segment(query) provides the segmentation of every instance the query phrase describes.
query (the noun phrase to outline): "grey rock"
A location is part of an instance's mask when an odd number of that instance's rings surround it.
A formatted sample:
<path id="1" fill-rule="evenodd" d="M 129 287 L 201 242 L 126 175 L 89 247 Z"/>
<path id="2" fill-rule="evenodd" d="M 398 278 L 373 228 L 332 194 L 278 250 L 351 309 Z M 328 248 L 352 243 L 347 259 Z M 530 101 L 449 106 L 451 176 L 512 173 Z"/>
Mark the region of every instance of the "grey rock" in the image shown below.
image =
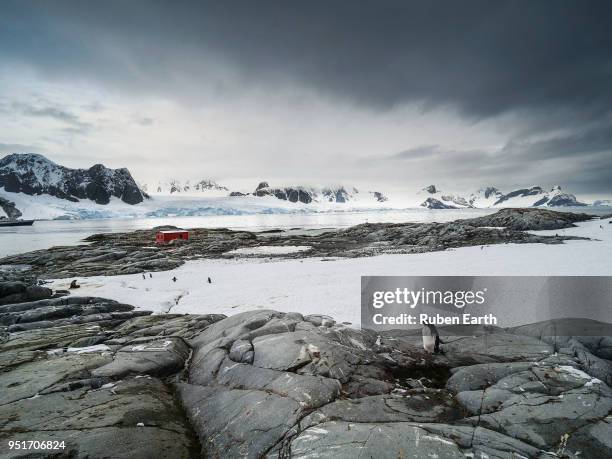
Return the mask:
<path id="1" fill-rule="evenodd" d="M 0 406 L 24 399 L 34 397 L 40 392 L 57 384 L 73 375 L 86 374 L 91 370 L 112 360 L 110 353 L 101 352 L 86 354 L 71 354 L 59 357 L 24 363 L 12 371 L 0 373 Z"/>
<path id="2" fill-rule="evenodd" d="M 609 417 L 596 423 L 587 425 L 569 434 L 570 435 L 563 452 L 567 452 L 577 457 L 612 457 L 612 435 L 609 434 L 612 432 L 612 423 Z"/>
<path id="3" fill-rule="evenodd" d="M 377 395 L 353 399 L 347 399 L 337 400 L 324 406 L 302 420 L 301 426 L 307 426 L 316 425 L 320 423 L 336 420 L 357 423 L 413 422 L 428 423 L 453 421 L 460 417 L 457 403 L 448 392 L 440 390 L 420 393 L 407 391 L 401 394 L 387 395 Z"/>
<path id="4" fill-rule="evenodd" d="M 416 336 L 398 332 L 383 333 L 379 339 L 372 332 L 344 327 L 330 318 L 258 309 L 228 317 L 217 315 L 145 315 L 128 306 L 98 298 L 68 297 L 0 306 L 0 319 L 9 324 L 0 331 L 0 439 L 55 439 L 67 442 L 65 454 L 74 457 L 106 457 L 111 450 L 114 457 L 325 457 L 448 457 L 549 458 L 552 451 L 559 457 L 607 458 L 610 454 L 609 414 L 612 410 L 612 390 L 604 379 L 610 342 L 601 336 L 548 336 L 545 325 L 506 330 L 488 327 L 446 345 L 444 355 L 426 356 Z"/>
<path id="5" fill-rule="evenodd" d="M 457 206 L 446 204 L 443 202 L 437 199 L 432 197 L 428 197 L 424 202 L 420 204 L 421 207 L 425 207 L 431 209 L 457 209 Z"/>
<path id="6" fill-rule="evenodd" d="M 558 444 L 563 441 L 563 437 L 585 426 L 604 419 L 612 408 L 612 390 L 603 382 L 592 378 L 575 366 L 565 365 L 555 365 L 545 361 L 533 363 L 529 370 L 511 374 L 499 380 L 484 390 L 459 393 L 456 399 L 472 413 L 481 415 L 467 420 L 500 432 L 542 448 Z"/>
<path id="7" fill-rule="evenodd" d="M 42 286 L 34 285 L 27 285 L 23 282 L 0 282 L 0 305 L 12 304 L 16 303 L 27 302 L 44 299 L 51 298 L 53 293 L 51 289 Z M 0 308 L 0 312 L 2 312 L 2 308 Z"/>
<path id="8" fill-rule="evenodd" d="M 4 198 L 0 196 L 0 207 L 8 217 L 10 219 L 17 219 L 22 216 L 22 212 L 17 208 L 14 202 Z"/>
<path id="9" fill-rule="evenodd" d="M 400 457 L 409 457 L 417 459 L 424 459 L 434 457 L 441 459 L 455 459 L 463 456 L 461 449 L 451 440 L 431 434 L 419 426 L 402 422 L 385 424 L 371 423 L 351 423 L 339 421 L 331 421 L 303 430 L 290 444 L 291 457 L 297 458 L 304 457 L 343 458 L 366 457 L 394 459 Z"/>
<path id="10" fill-rule="evenodd" d="M 511 363 L 497 363 L 473 365 L 468 367 L 459 368 L 449 379 L 447 383 L 447 388 L 456 393 L 467 391 L 471 391 L 484 388 L 494 384 L 501 379 L 509 375 L 530 369 L 533 365 L 528 362 L 515 362 Z"/>
<path id="11" fill-rule="evenodd" d="M 297 422 L 300 409 L 299 404 L 291 398 L 283 397 L 263 391 L 227 389 L 222 387 L 210 387 L 179 384 L 178 389 L 189 418 L 200 438 L 202 446 L 202 455 L 208 457 L 236 457 L 257 458 L 261 457 L 282 439 L 286 431 Z"/>
<path id="12" fill-rule="evenodd" d="M 110 387 L 93 390 L 84 388 L 65 392 L 57 392 L 42 396 L 19 400 L 9 404 L 0 406 L 0 417 L 5 420 L 0 428 L 0 437 L 7 437 L 13 440 L 33 440 L 42 441 L 51 440 L 64 441 L 66 448 L 58 451 L 65 457 L 167 457 L 188 458 L 194 456 L 196 445 L 190 434 L 190 429 L 171 393 L 159 380 L 142 378 L 122 381 Z M 20 457 L 20 451 L 5 451 L 9 457 Z"/>
<path id="13" fill-rule="evenodd" d="M 478 226 L 503 227 L 520 231 L 549 230 L 553 230 L 574 227 L 576 222 L 581 222 L 591 220 L 597 217 L 593 215 L 579 213 L 559 212 L 546 209 L 539 209 L 526 208 L 522 209 L 503 209 L 493 214 L 466 220 L 463 222 Z"/>
<path id="14" fill-rule="evenodd" d="M 170 337 L 163 340 L 156 340 L 141 344 L 134 344 L 120 348 L 111 362 L 92 371 L 92 375 L 96 377 L 109 377 L 117 379 L 130 375 L 136 375 L 145 374 L 159 376 L 166 376 L 177 372 L 183 368 L 189 355 L 189 348 L 181 338 Z"/>
<path id="15" fill-rule="evenodd" d="M 516 335 L 508 333 L 496 333 L 477 337 L 463 337 L 443 346 L 445 350 L 467 353 L 487 355 L 496 359 L 505 361 L 516 360 L 538 360 L 552 354 L 555 351 L 553 346 L 538 339 L 533 337 L 521 335 Z"/>
<path id="16" fill-rule="evenodd" d="M 254 355 L 253 346 L 251 342 L 247 340 L 236 340 L 232 345 L 229 354 L 230 359 L 235 362 L 253 364 Z"/>

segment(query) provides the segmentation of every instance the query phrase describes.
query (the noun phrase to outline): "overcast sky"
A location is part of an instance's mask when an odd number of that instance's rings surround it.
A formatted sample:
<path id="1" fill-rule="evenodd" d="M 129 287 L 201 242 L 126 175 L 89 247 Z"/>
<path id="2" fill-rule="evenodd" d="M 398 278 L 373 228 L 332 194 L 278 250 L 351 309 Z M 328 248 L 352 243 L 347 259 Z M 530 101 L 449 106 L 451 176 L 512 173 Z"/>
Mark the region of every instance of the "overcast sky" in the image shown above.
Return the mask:
<path id="1" fill-rule="evenodd" d="M 461 191 L 491 184 L 508 189 L 535 184 L 550 186 L 558 183 L 581 196 L 612 194 L 612 2 L 591 0 L 433 1 L 179 1 L 54 1 L 3 0 L 0 4 L 0 152 L 39 152 L 68 167 L 87 167 L 99 161 L 110 167 L 127 166 L 138 181 L 153 183 L 159 179 L 211 177 L 223 183 L 253 187 L 259 179 L 277 183 L 353 184 L 380 189 L 417 189 L 434 182 L 444 190 Z"/>

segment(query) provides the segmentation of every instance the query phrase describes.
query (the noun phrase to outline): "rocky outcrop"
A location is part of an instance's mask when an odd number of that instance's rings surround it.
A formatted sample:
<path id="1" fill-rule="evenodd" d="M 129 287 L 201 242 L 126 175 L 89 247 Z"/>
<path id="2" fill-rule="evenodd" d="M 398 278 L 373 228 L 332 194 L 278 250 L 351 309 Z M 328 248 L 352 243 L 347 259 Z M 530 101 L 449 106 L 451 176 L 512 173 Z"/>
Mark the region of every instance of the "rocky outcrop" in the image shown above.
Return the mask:
<path id="1" fill-rule="evenodd" d="M 312 203 L 313 197 L 313 191 L 300 187 L 271 188 L 267 182 L 261 182 L 256 189 L 253 194 L 260 197 L 265 196 L 273 196 L 282 200 L 287 200 L 291 202 L 300 202 L 306 204 Z"/>
<path id="2" fill-rule="evenodd" d="M 344 187 L 339 187 L 337 188 L 324 188 L 321 192 L 324 199 L 329 202 L 345 203 L 351 200 L 352 196 Z"/>
<path id="3" fill-rule="evenodd" d="M 312 187 L 291 186 L 276 188 L 270 186 L 269 183 L 264 181 L 259 184 L 253 194 L 255 196 L 273 196 L 279 199 L 308 204 L 315 202 L 346 203 L 357 200 L 361 195 L 360 191 L 353 187 L 347 188 L 343 186 L 327 187 L 320 188 Z M 378 202 L 386 202 L 388 199 L 383 193 L 375 191 L 372 191 L 362 194 L 373 203 Z M 242 196 L 244 194 L 232 193 L 233 196 Z"/>
<path id="4" fill-rule="evenodd" d="M 29 451 L 30 456 L 49 454 L 64 457 L 170 457 L 187 458 L 198 457 L 199 446 L 171 383 L 182 371 L 191 353 L 187 340 L 223 316 L 153 316 L 147 311 L 136 311 L 130 306 L 99 298 L 68 297 L 30 302 L 0 305 L 0 420 L 0 438 L 2 442 L 27 440 L 64 442 L 65 448 L 53 451 Z M 0 282 L 0 301 L 7 303 L 5 293 L 14 289 Z M 23 451 L 5 449 L 2 457 L 23 457 Z"/>
<path id="5" fill-rule="evenodd" d="M 199 457 L 295 458 L 300 457 L 448 457 L 609 458 L 612 454 L 609 438 L 612 394 L 608 381 L 597 378 L 587 361 L 609 348 L 605 337 L 558 336 L 551 343 L 543 340 L 557 324 L 541 323 L 509 330 L 475 328 L 470 336 L 458 337 L 443 346 L 444 354 L 425 354 L 419 337 L 406 331 L 375 333 L 346 327 L 325 316 L 258 310 L 227 317 L 216 315 L 154 315 L 102 298 L 68 297 L 0 305 L 0 436 L 0 440 L 64 440 L 66 448 L 56 454 L 66 457 L 152 457 L 194 458 Z M 6 450 L 5 457 L 22 457 L 22 451 Z"/>
<path id="6" fill-rule="evenodd" d="M 533 187 L 524 189 L 518 189 L 503 195 L 495 203 L 495 205 L 499 205 L 514 198 L 520 197 L 537 196 L 544 194 L 544 190 L 538 186 Z M 534 202 L 541 202 L 543 205 L 546 201 L 542 202 L 539 199 Z"/>
<path id="7" fill-rule="evenodd" d="M 388 197 L 383 194 L 383 193 L 376 191 L 372 192 L 369 192 L 373 195 L 377 202 L 384 202 L 388 201 Z"/>
<path id="8" fill-rule="evenodd" d="M 39 154 L 11 154 L 0 160 L 0 185 L 6 192 L 23 193 L 30 195 L 41 195 L 45 194 L 75 202 L 81 199 L 88 199 L 100 204 L 108 204 L 111 197 L 116 197 L 129 204 L 136 204 L 142 202 L 145 197 L 127 169 L 109 169 L 101 164 L 97 164 L 88 169 L 72 169 L 56 164 Z"/>
<path id="9" fill-rule="evenodd" d="M 575 195 L 567 193 L 559 193 L 550 198 L 546 204 L 550 207 L 584 207 L 588 205 L 577 200 Z"/>
<path id="10" fill-rule="evenodd" d="M 420 204 L 421 207 L 425 207 L 431 209 L 457 209 L 456 205 L 446 204 L 436 198 L 430 197 Z"/>
<path id="11" fill-rule="evenodd" d="M 558 212 L 545 209 L 503 209 L 493 214 L 477 218 L 464 220 L 464 222 L 480 227 L 503 227 L 519 231 L 552 230 L 575 227 L 575 223 L 591 220 L 598 217 L 592 215 L 581 213 Z"/>
<path id="12" fill-rule="evenodd" d="M 519 189 L 505 193 L 493 186 L 484 187 L 469 195 L 467 199 L 460 195 L 444 194 L 434 184 L 423 189 L 420 193 L 441 202 L 443 206 L 437 204 L 433 205 L 425 201 L 420 205 L 433 209 L 456 208 L 470 207 L 479 208 L 490 208 L 494 207 L 513 208 L 548 207 L 583 207 L 588 205 L 577 199 L 575 195 L 562 191 L 561 186 L 556 186 L 551 189 L 545 189 L 539 186 Z"/>
<path id="13" fill-rule="evenodd" d="M 428 197 L 420 204 L 421 207 L 425 207 L 431 209 L 454 209 L 468 207 L 472 207 L 471 203 L 467 201 L 464 197 L 447 193 L 444 193 L 434 185 L 429 185 L 419 192 L 419 196 L 423 194 Z"/>
<path id="14" fill-rule="evenodd" d="M 22 216 L 22 212 L 18 209 L 16 207 L 15 203 L 4 198 L 0 196 L 0 209 L 2 209 L 6 215 L 6 218 L 13 219 L 17 219 Z M 3 215 L 0 219 L 5 218 Z"/>
<path id="15" fill-rule="evenodd" d="M 521 230 L 551 229 L 571 226 L 572 222 L 588 220 L 594 217 L 584 214 L 561 213 L 537 209 L 511 209 L 481 218 L 443 223 L 360 224 L 353 227 L 320 233 L 275 231 L 262 233 L 200 228 L 190 230 L 189 241 L 162 245 L 154 245 L 156 229 L 130 232 L 94 235 L 86 239 L 88 245 L 59 247 L 6 257 L 0 260 L 1 265 L 30 265 L 33 274 L 43 277 L 70 277 L 129 274 L 175 269 L 188 259 L 237 257 L 242 256 L 236 249 L 263 247 L 306 246 L 310 250 L 279 252 L 282 257 L 359 257 L 390 253 L 419 253 L 444 250 L 459 247 L 509 243 L 534 243 L 557 244 L 577 237 L 560 235 L 546 236 L 528 233 Z M 264 249 L 261 256 L 272 256 Z"/>
<path id="16" fill-rule="evenodd" d="M 1 283 L 0 284 L 0 304 L 18 303 L 46 299 L 52 298 L 53 293 L 50 289 L 43 286 L 35 285 L 31 285 L 22 281 L 6 281 Z"/>
<path id="17" fill-rule="evenodd" d="M 576 199 L 575 195 L 563 192 L 560 186 L 556 186 L 549 190 L 545 190 L 541 187 L 535 186 L 533 187 L 516 190 L 500 196 L 494 204 L 496 206 L 509 206 L 507 207 L 517 206 L 517 202 L 522 207 L 537 207 L 541 206 L 552 207 L 584 206 L 588 205 L 581 202 Z"/>

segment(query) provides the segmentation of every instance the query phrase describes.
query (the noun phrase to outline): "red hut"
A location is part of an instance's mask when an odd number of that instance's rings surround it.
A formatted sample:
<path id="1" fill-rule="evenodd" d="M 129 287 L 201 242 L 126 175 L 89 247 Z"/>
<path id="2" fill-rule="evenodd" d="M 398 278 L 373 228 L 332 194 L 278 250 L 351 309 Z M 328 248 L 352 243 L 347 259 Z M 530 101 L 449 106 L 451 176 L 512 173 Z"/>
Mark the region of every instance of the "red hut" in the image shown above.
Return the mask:
<path id="1" fill-rule="evenodd" d="M 156 234 L 156 244 L 165 244 L 171 241 L 176 239 L 187 240 L 189 239 L 189 232 L 185 230 L 169 230 L 165 231 L 158 231 Z"/>

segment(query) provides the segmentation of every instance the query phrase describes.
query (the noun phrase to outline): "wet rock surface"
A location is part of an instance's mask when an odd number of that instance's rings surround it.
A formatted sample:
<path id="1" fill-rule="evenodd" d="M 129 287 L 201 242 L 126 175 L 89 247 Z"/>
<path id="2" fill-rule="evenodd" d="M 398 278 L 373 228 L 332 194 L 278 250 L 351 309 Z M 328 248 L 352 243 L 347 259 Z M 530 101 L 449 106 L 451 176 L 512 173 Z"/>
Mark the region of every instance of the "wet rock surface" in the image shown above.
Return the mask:
<path id="1" fill-rule="evenodd" d="M 557 336 L 550 330 L 564 330 L 564 323 L 547 322 L 506 330 L 493 327 L 475 327 L 471 336 L 457 337 L 443 347 L 444 354 L 425 354 L 418 336 L 398 330 L 376 334 L 346 327 L 325 316 L 257 310 L 228 317 L 217 315 L 155 315 L 103 298 L 67 296 L 0 305 L 0 442 L 35 439 L 65 441 L 66 449 L 50 453 L 10 450 L 6 457 L 185 457 L 292 457 L 461 458 L 465 457 L 516 458 L 612 458 L 612 401 L 609 336 Z M 607 331 L 606 325 L 591 322 L 589 329 Z M 0 291 L 11 292 L 4 283 L 0 281 Z"/>
<path id="2" fill-rule="evenodd" d="M 199 458 L 198 441 L 175 393 L 174 382 L 181 374 L 191 354 L 187 340 L 223 316 L 156 316 L 110 300 L 92 297 L 63 297 L 16 303 L 7 303 L 7 298 L 13 298 L 14 281 L 0 282 L 0 292 L 6 293 L 0 306 L 0 440 L 3 457 L 81 457 L 85 458 L 122 457 L 150 458 L 157 457 Z M 9 441 L 63 441 L 66 448 L 53 451 L 8 450 L 7 445 Z"/>
<path id="3" fill-rule="evenodd" d="M 264 247 L 286 247 L 305 246 L 311 249 L 304 251 L 278 251 L 280 256 L 287 258 L 316 257 L 360 257 L 391 253 L 422 253 L 460 247 L 510 243 L 533 243 L 558 244 L 578 237 L 561 235 L 545 236 L 524 232 L 530 230 L 568 228 L 576 222 L 593 219 L 591 215 L 556 212 L 545 209 L 504 209 L 494 214 L 480 218 L 443 223 L 390 223 L 362 224 L 345 229 L 322 232 L 269 231 L 262 233 L 200 228 L 190 230 L 189 240 L 159 245 L 154 244 L 156 230 L 174 228 L 164 227 L 127 233 L 99 234 L 86 238 L 87 245 L 57 247 L 6 257 L 0 260 L 0 265 L 27 265 L 33 274 L 42 278 L 59 278 L 85 276 L 129 274 L 170 270 L 182 265 L 185 261 L 200 258 L 222 258 L 242 256 L 231 252 L 237 249 Z M 264 250 L 259 256 L 274 256 Z"/>
<path id="4" fill-rule="evenodd" d="M 575 227 L 575 223 L 591 220 L 595 217 L 591 215 L 583 213 L 558 212 L 546 209 L 542 209 L 523 208 L 521 209 L 503 209 L 491 215 L 465 220 L 464 221 L 476 226 L 503 227 L 519 231 L 554 230 Z"/>
<path id="5" fill-rule="evenodd" d="M 201 442 L 203 456 L 212 457 L 304 457 L 433 457 L 518 457 L 579 457 L 582 451 L 591 451 L 591 457 L 608 457 L 612 450 L 605 448 L 604 430 L 608 433 L 612 399 L 609 385 L 589 374 L 575 353 L 530 336 L 494 329 L 488 333 L 458 340 L 441 355 L 432 356 L 424 353 L 413 337 L 393 332 L 384 333 L 379 339 L 371 334 L 297 314 L 285 314 L 272 311 L 255 311 L 237 315 L 215 323 L 191 341 L 194 351 L 187 381 L 179 384 L 178 391 Z M 601 450 L 595 453 L 592 445 L 596 440 Z M 243 357 L 252 351 L 252 361 Z"/>
<path id="6" fill-rule="evenodd" d="M 16 219 L 22 216 L 22 212 L 18 209 L 16 207 L 15 203 L 7 199 L 0 197 L 0 209 L 3 210 L 7 217 L 0 217 L 0 222 L 3 218 Z"/>

